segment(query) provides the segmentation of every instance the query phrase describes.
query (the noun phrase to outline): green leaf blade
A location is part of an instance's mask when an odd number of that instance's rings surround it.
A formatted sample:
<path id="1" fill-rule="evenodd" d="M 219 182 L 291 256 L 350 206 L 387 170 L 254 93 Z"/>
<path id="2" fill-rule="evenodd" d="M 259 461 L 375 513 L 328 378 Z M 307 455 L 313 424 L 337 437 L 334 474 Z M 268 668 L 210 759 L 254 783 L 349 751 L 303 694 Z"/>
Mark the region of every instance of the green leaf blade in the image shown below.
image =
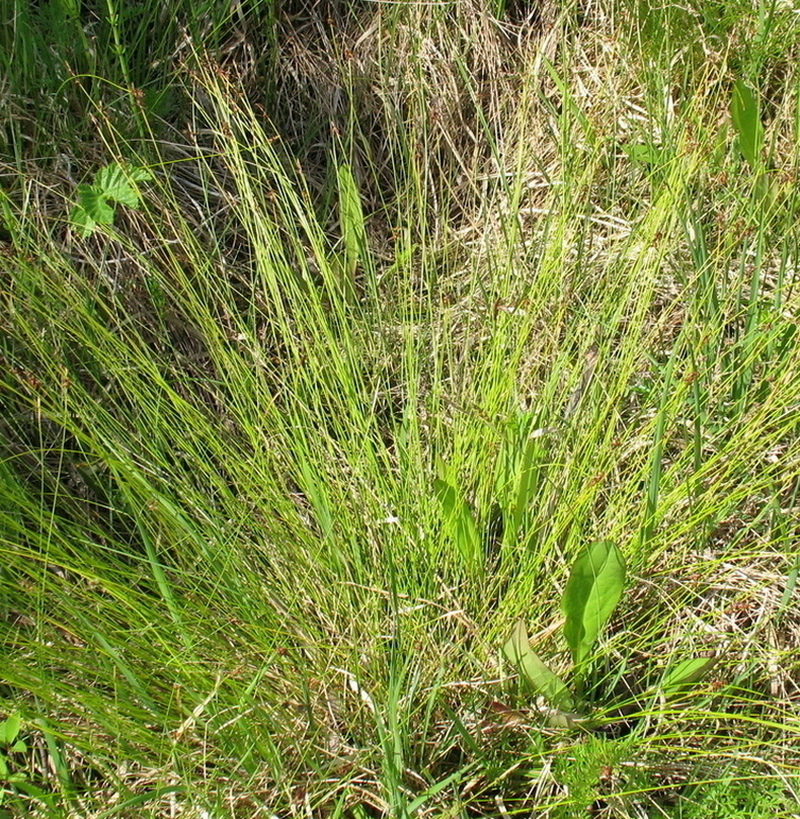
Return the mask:
<path id="1" fill-rule="evenodd" d="M 349 165 L 342 162 L 337 169 L 337 179 L 339 198 L 339 208 L 340 224 L 344 253 L 344 265 L 341 273 L 345 290 L 354 293 L 355 277 L 360 264 L 366 266 L 367 246 L 366 223 L 361 198 L 356 180 Z"/>
<path id="2" fill-rule="evenodd" d="M 562 598 L 562 609 L 565 615 L 564 634 L 573 656 L 576 666 L 580 666 L 586 659 L 602 629 L 620 600 L 624 586 L 626 571 L 624 556 L 612 541 L 597 541 L 586 547 L 576 558 Z"/>
<path id="3" fill-rule="evenodd" d="M 662 691 L 666 694 L 677 693 L 685 686 L 698 682 L 718 663 L 718 657 L 699 657 L 697 658 L 690 658 L 682 661 L 668 671 L 661 685 Z"/>
<path id="4" fill-rule="evenodd" d="M 104 192 L 93 185 L 79 185 L 77 191 L 78 207 L 82 209 L 89 217 L 90 219 L 99 224 L 109 225 L 113 223 L 114 215 L 114 209 L 110 206 L 106 200 Z"/>
<path id="5" fill-rule="evenodd" d="M 140 198 L 139 193 L 135 186 L 135 182 L 131 174 L 118 163 L 111 163 L 96 173 L 94 187 L 106 198 L 135 209 L 139 204 Z"/>
<path id="6" fill-rule="evenodd" d="M 513 528 L 512 533 L 514 538 L 521 529 L 525 514 L 534 496 L 538 484 L 537 477 L 536 461 L 541 451 L 541 442 L 531 435 L 526 441 L 520 466 L 516 493 L 511 518 Z"/>
<path id="7" fill-rule="evenodd" d="M 77 205 L 70 211 L 70 222 L 84 239 L 91 235 L 97 227 L 97 223 L 86 211 L 83 207 Z"/>
<path id="8" fill-rule="evenodd" d="M 144 167 L 138 166 L 131 166 L 126 168 L 127 174 L 129 179 L 136 183 L 150 181 L 152 181 L 154 177 L 151 171 Z"/>
<path id="9" fill-rule="evenodd" d="M 573 710 L 575 701 L 563 680 L 550 669 L 538 656 L 531 647 L 524 622 L 520 619 L 515 626 L 511 636 L 503 647 L 503 652 L 507 659 L 518 668 L 520 672 L 540 695 L 544 696 L 555 708 L 566 710 Z"/>
<path id="10" fill-rule="evenodd" d="M 442 479 L 436 478 L 434 482 L 434 491 L 441 504 L 444 518 L 447 523 L 457 549 L 468 566 L 475 568 L 479 567 L 481 556 L 481 538 L 475 517 L 469 504 L 460 497 L 455 487 Z"/>
<path id="11" fill-rule="evenodd" d="M 758 165 L 764 138 L 764 131 L 760 116 L 760 108 L 756 92 L 746 83 L 739 78 L 735 83 L 731 105 L 731 117 L 738 136 L 738 148 L 745 160 L 754 168 Z"/>
<path id="12" fill-rule="evenodd" d="M 12 714 L 0 724 L 0 745 L 11 745 L 15 742 L 19 732 L 21 723 L 19 714 Z"/>

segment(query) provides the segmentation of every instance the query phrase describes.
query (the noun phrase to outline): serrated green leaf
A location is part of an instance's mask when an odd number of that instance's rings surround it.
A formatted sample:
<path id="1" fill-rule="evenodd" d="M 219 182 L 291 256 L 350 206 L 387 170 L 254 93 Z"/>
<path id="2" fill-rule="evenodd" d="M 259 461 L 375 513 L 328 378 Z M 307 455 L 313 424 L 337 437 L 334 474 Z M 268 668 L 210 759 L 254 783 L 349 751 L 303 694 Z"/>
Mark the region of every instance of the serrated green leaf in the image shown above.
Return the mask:
<path id="1" fill-rule="evenodd" d="M 77 205 L 70 211 L 70 222 L 79 232 L 83 238 L 87 238 L 96 228 L 97 224 L 85 210 L 82 206 Z"/>
<path id="2" fill-rule="evenodd" d="M 145 167 L 137 166 L 126 166 L 125 169 L 129 179 L 136 183 L 150 181 L 154 178 L 152 172 Z"/>
<path id="3" fill-rule="evenodd" d="M 661 685 L 662 690 L 666 693 L 674 692 L 684 686 L 700 681 L 718 662 L 718 658 L 714 657 L 689 658 L 680 662 L 673 668 L 668 671 Z"/>
<path id="4" fill-rule="evenodd" d="M 562 609 L 565 615 L 564 635 L 571 650 L 575 666 L 580 666 L 589 654 L 602 629 L 620 600 L 624 586 L 626 569 L 623 555 L 612 541 L 597 541 L 586 547 L 576 558 L 562 598 Z"/>
<path id="5" fill-rule="evenodd" d="M 113 223 L 114 215 L 114 209 L 107 202 L 103 191 L 92 185 L 80 185 L 77 189 L 77 194 L 78 204 L 93 221 L 99 224 L 109 225 Z"/>
<path id="6" fill-rule="evenodd" d="M 735 83 L 731 105 L 731 117 L 738 136 L 738 148 L 742 155 L 753 168 L 757 166 L 762 148 L 764 131 L 760 116 L 760 108 L 756 92 L 746 83 L 740 79 Z"/>
<path id="7" fill-rule="evenodd" d="M 117 163 L 111 163 L 96 173 L 94 186 L 104 197 L 132 208 L 138 207 L 139 199 L 139 194 L 127 176 L 125 170 Z"/>
<path id="8" fill-rule="evenodd" d="M 524 622 L 520 619 L 515 626 L 511 636 L 503 647 L 503 652 L 507 659 L 518 668 L 523 675 L 538 693 L 543 696 L 556 708 L 568 711 L 574 707 L 573 699 L 566 685 L 538 656 L 531 647 Z"/>

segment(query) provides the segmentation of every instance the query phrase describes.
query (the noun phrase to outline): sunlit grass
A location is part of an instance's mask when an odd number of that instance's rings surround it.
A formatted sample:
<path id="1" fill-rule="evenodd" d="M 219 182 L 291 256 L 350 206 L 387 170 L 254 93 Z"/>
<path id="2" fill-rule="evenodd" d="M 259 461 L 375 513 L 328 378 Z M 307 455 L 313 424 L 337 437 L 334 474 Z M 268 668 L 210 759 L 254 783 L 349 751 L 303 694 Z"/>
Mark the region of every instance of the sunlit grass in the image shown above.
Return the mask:
<path id="1" fill-rule="evenodd" d="M 8 758 L 27 778 L 7 790 L 8 809 L 49 816 L 553 816 L 698 816 L 705 784 L 748 776 L 763 778 L 765 799 L 796 800 L 798 766 L 796 549 L 800 380 L 797 343 L 796 60 L 798 18 L 779 3 L 731 16 L 709 3 L 682 10 L 638 12 L 622 2 L 526 16 L 510 3 L 498 23 L 495 4 L 355 4 L 331 20 L 303 6 L 276 16 L 268 4 L 243 4 L 241 22 L 193 16 L 186 39 L 165 29 L 145 72 L 140 51 L 155 5 L 137 23 L 96 16 L 95 27 L 64 22 L 94 40 L 94 52 L 70 41 L 91 67 L 69 63 L 65 38 L 54 46 L 60 71 L 34 62 L 2 63 L 15 111 L 24 108 L 35 77 L 92 71 L 82 91 L 68 82 L 31 121 L 6 116 L 3 173 L 0 580 L 2 584 L 3 712 L 20 712 L 28 752 Z M 500 654 L 514 622 L 522 616 L 538 652 L 560 673 L 568 673 L 557 604 L 577 549 L 598 537 L 616 541 L 630 566 L 627 591 L 600 645 L 592 697 L 607 723 L 598 734 L 552 730 Z M 150 170 L 140 211 L 118 207 L 114 222 L 85 237 L 68 224 L 78 186 L 114 160 Z M 731 93 L 739 77 L 760 91 L 766 126 L 762 159 L 777 188 L 767 202 L 730 122 Z M 640 697 L 677 658 L 714 653 L 720 658 L 710 678 L 678 704 Z M 46 45 L 37 20 L 19 12 L 17 37 L 14 54 L 37 55 Z M 137 108 L 140 93 L 168 85 L 171 109 Z M 96 125 L 63 128 L 80 99 Z"/>

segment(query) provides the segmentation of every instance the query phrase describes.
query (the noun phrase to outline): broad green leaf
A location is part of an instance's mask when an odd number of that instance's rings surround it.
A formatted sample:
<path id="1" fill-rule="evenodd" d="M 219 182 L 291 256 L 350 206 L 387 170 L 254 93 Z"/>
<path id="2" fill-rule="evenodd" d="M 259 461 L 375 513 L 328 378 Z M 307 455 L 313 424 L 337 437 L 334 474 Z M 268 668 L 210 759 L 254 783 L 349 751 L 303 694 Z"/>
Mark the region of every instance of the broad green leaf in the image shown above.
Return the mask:
<path id="1" fill-rule="evenodd" d="M 94 186 L 86 185 L 80 185 L 77 189 L 78 206 L 82 208 L 93 221 L 99 224 L 105 224 L 109 225 L 113 223 L 114 215 L 114 209 L 108 203 L 105 198 L 104 192 Z"/>
<path id="2" fill-rule="evenodd" d="M 632 162 L 637 164 L 652 165 L 654 166 L 660 164 L 661 158 L 661 150 L 652 144 L 646 143 L 635 143 L 624 146 L 625 151 Z"/>
<path id="3" fill-rule="evenodd" d="M 97 226 L 97 222 L 90 216 L 82 206 L 76 205 L 72 210 L 70 214 L 70 222 L 79 232 L 83 238 L 87 238 L 94 231 Z"/>
<path id="4" fill-rule="evenodd" d="M 456 489 L 450 484 L 439 478 L 434 478 L 434 491 L 441 504 L 446 517 L 450 518 L 456 514 L 460 503 Z"/>
<path id="5" fill-rule="evenodd" d="M 666 693 L 673 692 L 682 687 L 699 681 L 715 666 L 719 659 L 715 657 L 701 657 L 684 660 L 668 671 L 661 685 L 662 690 Z"/>
<path id="6" fill-rule="evenodd" d="M 467 502 L 462 499 L 454 487 L 445 481 L 438 478 L 434 480 L 434 491 L 442 506 L 445 519 L 448 524 L 457 548 L 462 557 L 469 566 L 474 567 L 478 565 L 481 552 L 481 537 L 471 509 Z"/>
<path id="7" fill-rule="evenodd" d="M 524 622 L 520 619 L 515 626 L 511 636 L 503 647 L 503 652 L 507 659 L 516 666 L 539 694 L 543 696 L 554 706 L 559 709 L 570 710 L 574 707 L 573 699 L 565 683 L 546 665 L 541 660 L 531 647 Z"/>
<path id="8" fill-rule="evenodd" d="M 176 95 L 173 87 L 170 83 L 165 86 L 159 87 L 152 87 L 145 92 L 144 101 L 144 106 L 146 111 L 149 115 L 164 118 L 168 116 L 175 104 Z"/>
<path id="9" fill-rule="evenodd" d="M 519 470 L 516 494 L 510 519 L 513 530 L 511 534 L 515 538 L 521 527 L 527 510 L 538 486 L 538 470 L 536 466 L 536 462 L 542 451 L 542 443 L 531 435 L 525 443 Z"/>
<path id="10" fill-rule="evenodd" d="M 145 167 L 137 166 L 127 166 L 125 170 L 129 179 L 136 183 L 141 182 L 150 181 L 154 178 L 152 172 Z"/>
<path id="11" fill-rule="evenodd" d="M 17 753 L 23 753 L 27 751 L 27 747 L 26 743 L 22 740 L 18 740 L 11 746 L 10 751 Z"/>
<path id="12" fill-rule="evenodd" d="M 4 757 L 2 753 L 0 753 L 0 779 L 6 779 L 8 776 L 8 768 Z"/>
<path id="13" fill-rule="evenodd" d="M 572 712 L 555 709 L 552 713 L 548 714 L 546 721 L 547 725 L 552 728 L 556 728 L 577 729 L 591 727 L 592 723 L 591 718 L 584 715 Z"/>
<path id="14" fill-rule="evenodd" d="M 153 179 L 151 172 L 145 168 L 133 166 L 123 166 L 116 162 L 108 165 L 96 173 L 93 185 L 79 185 L 76 192 L 77 202 L 70 215 L 70 220 L 84 238 L 90 235 L 99 224 L 109 225 L 113 223 L 115 211 L 110 202 L 116 202 L 136 209 L 140 203 L 140 196 L 136 183 Z"/>
<path id="15" fill-rule="evenodd" d="M 149 173 L 143 169 L 131 170 L 124 168 L 117 163 L 111 163 L 96 173 L 94 187 L 106 198 L 135 209 L 139 206 L 140 198 L 139 193 L 135 186 L 136 179 L 133 175 L 140 176 L 141 172 Z"/>
<path id="16" fill-rule="evenodd" d="M 346 265 L 345 272 L 348 277 L 347 284 L 352 286 L 352 280 L 355 275 L 359 260 L 363 262 L 366 252 L 366 231 L 365 220 L 361 200 L 356 181 L 348 164 L 343 163 L 338 166 L 337 172 L 340 224 L 346 259 Z"/>
<path id="17" fill-rule="evenodd" d="M 755 197 L 768 209 L 774 207 L 779 195 L 779 188 L 775 179 L 769 173 L 762 173 L 757 176 L 755 186 Z"/>
<path id="18" fill-rule="evenodd" d="M 597 541 L 586 547 L 576 558 L 562 598 L 562 609 L 566 617 L 564 633 L 576 666 L 580 666 L 591 651 L 593 645 L 621 597 L 624 585 L 626 568 L 624 559 L 616 544 L 610 541 Z"/>
<path id="19" fill-rule="evenodd" d="M 14 743 L 19 732 L 20 726 L 20 719 L 19 714 L 12 714 L 0 724 L 0 745 L 6 746 Z"/>
<path id="20" fill-rule="evenodd" d="M 753 168 L 757 167 L 763 143 L 763 126 L 761 122 L 759 104 L 756 94 L 752 88 L 740 79 L 735 82 L 731 106 L 731 117 L 738 136 L 738 147 L 742 155 Z"/>
<path id="21" fill-rule="evenodd" d="M 710 160 L 713 167 L 721 167 L 727 151 L 728 124 L 726 121 L 720 128 L 714 141 L 714 149 Z"/>
<path id="22" fill-rule="evenodd" d="M 12 201 L 8 194 L 0 188 L 0 227 L 7 233 L 11 235 L 13 241 L 16 245 L 16 237 L 20 236 L 22 228 L 20 221 L 12 205 Z"/>

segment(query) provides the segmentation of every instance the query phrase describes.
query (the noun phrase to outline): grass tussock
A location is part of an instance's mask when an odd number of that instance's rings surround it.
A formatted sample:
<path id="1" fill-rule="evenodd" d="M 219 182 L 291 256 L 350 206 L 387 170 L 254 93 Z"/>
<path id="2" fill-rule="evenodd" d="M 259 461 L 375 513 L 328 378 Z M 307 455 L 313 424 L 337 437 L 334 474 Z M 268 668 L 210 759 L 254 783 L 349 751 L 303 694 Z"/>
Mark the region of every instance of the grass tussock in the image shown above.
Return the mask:
<path id="1" fill-rule="evenodd" d="M 788 3 L 692 2 L 663 8 L 621 0 L 562 4 L 491 0 L 416 2 L 69 3 L 8 3 L 0 36 L 0 300 L 0 641 L 3 647 L 0 717 L 20 715 L 19 745 L 0 742 L 0 813 L 52 817 L 651 817 L 792 816 L 799 797 L 800 609 L 797 604 L 800 369 L 798 341 L 798 16 Z M 521 617 L 539 654 L 560 673 L 568 667 L 558 605 L 575 553 L 596 538 L 616 541 L 629 564 L 628 587 L 593 660 L 587 695 L 597 721 L 592 731 L 556 727 L 499 650 Z M 718 657 L 709 676 L 676 699 L 649 695 L 674 662 L 693 655 Z M 137 196 L 78 193 L 111 163 L 150 172 L 135 181 Z M 82 200 L 97 208 L 95 229 L 83 231 L 73 215 Z"/>

